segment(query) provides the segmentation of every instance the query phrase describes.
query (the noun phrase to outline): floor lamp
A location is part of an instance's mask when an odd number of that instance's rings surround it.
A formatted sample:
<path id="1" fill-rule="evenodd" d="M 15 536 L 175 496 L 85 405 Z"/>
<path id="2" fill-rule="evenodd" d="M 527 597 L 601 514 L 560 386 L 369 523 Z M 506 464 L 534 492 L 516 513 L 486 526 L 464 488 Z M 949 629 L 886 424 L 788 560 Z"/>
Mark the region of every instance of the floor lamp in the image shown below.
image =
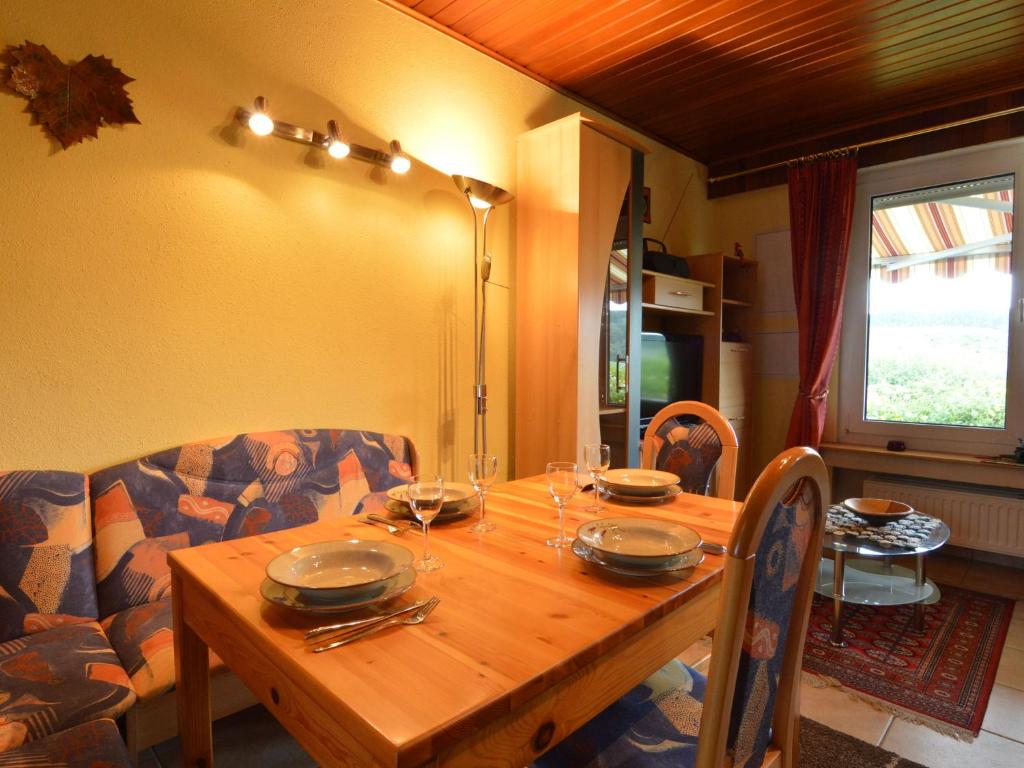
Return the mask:
<path id="1" fill-rule="evenodd" d="M 470 205 L 474 223 L 474 388 L 474 454 L 487 453 L 487 434 L 486 427 L 487 397 L 485 378 L 486 340 L 486 291 L 491 269 L 491 257 L 487 250 L 487 223 L 493 209 L 514 199 L 514 195 L 496 186 L 463 175 L 452 175 L 453 180 Z M 477 211 L 483 211 L 481 223 Z M 482 228 L 482 238 L 477 235 Z M 482 239 L 482 249 L 478 247 Z"/>

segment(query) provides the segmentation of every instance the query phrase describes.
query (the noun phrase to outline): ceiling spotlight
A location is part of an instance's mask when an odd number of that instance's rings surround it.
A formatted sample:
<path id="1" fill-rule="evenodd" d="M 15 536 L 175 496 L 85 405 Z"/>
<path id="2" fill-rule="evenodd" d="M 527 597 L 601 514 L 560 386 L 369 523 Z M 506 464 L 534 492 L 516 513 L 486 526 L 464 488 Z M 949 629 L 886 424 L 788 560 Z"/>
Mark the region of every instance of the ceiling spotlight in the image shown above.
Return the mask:
<path id="1" fill-rule="evenodd" d="M 248 126 L 251 131 L 257 135 L 264 136 L 271 134 L 274 129 L 274 122 L 266 113 L 267 102 L 264 97 L 260 96 L 255 99 L 254 109 L 249 118 L 248 122 Z"/>
<path id="2" fill-rule="evenodd" d="M 401 150 L 401 146 L 397 140 L 390 141 L 391 154 L 390 167 L 392 171 L 398 174 L 404 174 L 410 170 L 411 166 L 411 161 L 407 155 Z"/>
<path id="3" fill-rule="evenodd" d="M 336 120 L 329 120 L 327 124 L 328 134 L 326 146 L 329 154 L 336 159 L 342 159 L 349 155 L 351 148 L 349 144 L 341 138 L 338 130 L 338 126 Z"/>

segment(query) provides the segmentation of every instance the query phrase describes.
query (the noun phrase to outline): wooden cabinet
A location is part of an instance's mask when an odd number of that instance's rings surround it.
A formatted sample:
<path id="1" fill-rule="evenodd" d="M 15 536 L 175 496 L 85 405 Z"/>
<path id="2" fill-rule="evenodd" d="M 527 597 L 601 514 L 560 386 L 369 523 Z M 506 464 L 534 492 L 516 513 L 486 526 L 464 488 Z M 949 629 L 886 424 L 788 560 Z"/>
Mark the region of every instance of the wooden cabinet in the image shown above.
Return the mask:
<path id="1" fill-rule="evenodd" d="M 602 316 L 607 302 L 610 258 L 624 197 L 642 171 L 642 147 L 618 129 L 576 114 L 527 132 L 519 137 L 517 164 L 517 246 L 515 300 L 516 349 L 514 419 L 516 477 L 543 472 L 549 460 L 574 460 L 582 464 L 584 444 L 601 442 L 601 377 L 608 366 L 602 362 Z M 636 297 L 627 336 L 639 336 L 639 257 L 630 266 L 625 293 Z M 638 459 L 638 429 L 630 429 L 630 394 L 613 416 L 621 415 L 621 436 Z M 639 355 L 622 355 L 622 381 L 635 380 Z M 630 236 L 639 245 L 638 221 Z"/>
<path id="2" fill-rule="evenodd" d="M 673 308 L 691 310 L 698 312 L 704 312 L 704 289 L 713 285 L 689 279 L 666 275 L 644 270 L 642 296 L 644 303 Z"/>

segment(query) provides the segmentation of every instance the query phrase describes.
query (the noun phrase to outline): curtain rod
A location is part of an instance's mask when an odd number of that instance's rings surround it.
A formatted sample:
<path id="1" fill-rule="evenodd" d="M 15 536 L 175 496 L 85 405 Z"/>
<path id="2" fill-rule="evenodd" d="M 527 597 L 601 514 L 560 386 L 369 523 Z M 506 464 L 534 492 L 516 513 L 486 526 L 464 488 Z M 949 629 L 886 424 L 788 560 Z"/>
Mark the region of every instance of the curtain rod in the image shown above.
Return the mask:
<path id="1" fill-rule="evenodd" d="M 902 133 L 886 137 L 853 144 L 830 150 L 792 158 L 720 176 L 711 177 L 707 180 L 709 184 L 720 182 L 785 166 L 823 155 L 852 151 L 859 149 L 914 137 L 921 135 L 1024 112 L 1024 105 L 950 122 L 935 126 Z"/>

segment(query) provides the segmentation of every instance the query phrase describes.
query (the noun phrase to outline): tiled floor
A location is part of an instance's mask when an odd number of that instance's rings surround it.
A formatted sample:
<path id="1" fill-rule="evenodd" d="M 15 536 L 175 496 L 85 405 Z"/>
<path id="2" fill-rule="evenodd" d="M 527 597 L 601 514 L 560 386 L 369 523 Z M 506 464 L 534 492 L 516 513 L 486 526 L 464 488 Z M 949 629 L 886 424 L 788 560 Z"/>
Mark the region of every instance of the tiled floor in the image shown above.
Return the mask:
<path id="1" fill-rule="evenodd" d="M 802 692 L 802 710 L 805 715 L 831 727 L 887 749 L 931 768 L 963 768 L 967 766 L 984 766 L 988 768 L 1021 768 L 1024 764 L 1024 570 L 959 558 L 934 555 L 929 558 L 928 575 L 937 582 L 1003 596 L 1017 601 L 1013 618 L 981 733 L 972 743 L 962 742 L 886 714 L 835 689 L 816 689 L 805 683 Z"/>
<path id="2" fill-rule="evenodd" d="M 968 766 L 984 766 L 988 768 L 1022 768 L 1024 764 L 1024 570 L 961 558 L 935 556 L 929 557 L 928 576 L 941 584 L 963 587 L 990 594 L 997 594 L 1017 601 L 1014 614 L 981 733 L 973 742 L 962 742 L 940 734 L 926 727 L 900 720 L 834 688 L 819 688 L 804 682 L 801 693 L 802 712 L 805 716 L 862 740 L 880 746 L 931 768 L 964 768 Z M 679 658 L 705 672 L 711 644 L 705 639 L 689 649 Z"/>

